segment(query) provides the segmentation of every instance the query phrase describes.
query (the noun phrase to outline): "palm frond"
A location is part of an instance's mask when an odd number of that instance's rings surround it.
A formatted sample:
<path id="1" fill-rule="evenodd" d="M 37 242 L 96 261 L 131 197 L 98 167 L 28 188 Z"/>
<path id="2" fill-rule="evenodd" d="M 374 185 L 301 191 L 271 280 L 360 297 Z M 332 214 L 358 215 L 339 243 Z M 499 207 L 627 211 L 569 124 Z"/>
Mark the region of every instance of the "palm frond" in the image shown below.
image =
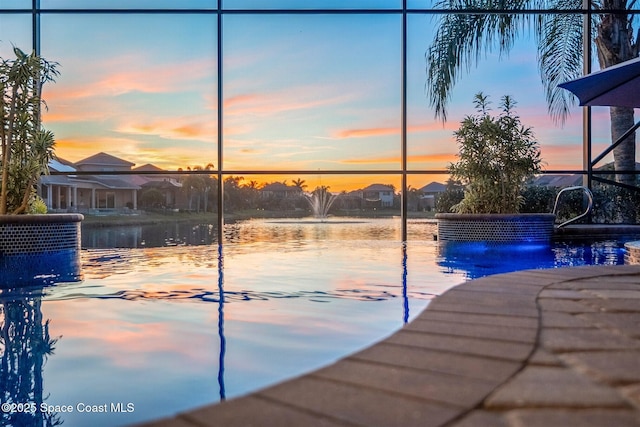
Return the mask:
<path id="1" fill-rule="evenodd" d="M 564 123 L 569 113 L 569 108 L 575 104 L 575 97 L 568 91 L 558 88 L 558 84 L 580 77 L 583 69 L 583 16 L 575 14 L 555 14 L 541 16 L 537 30 L 538 44 L 538 59 L 540 75 L 545 92 L 549 113 L 555 122 Z M 582 0 L 556 0 L 551 2 L 551 8 L 557 2 L 559 6 L 580 8 Z"/>
<path id="2" fill-rule="evenodd" d="M 502 55 L 509 53 L 517 36 L 532 19 L 526 14 L 517 13 L 539 0 L 442 0 L 436 7 L 456 11 L 477 11 L 473 13 L 448 13 L 441 16 L 437 31 L 432 43 L 425 55 L 427 79 L 426 90 L 430 105 L 434 108 L 436 117 L 446 121 L 447 112 L 446 107 L 451 95 L 452 88 L 459 78 L 459 72 L 463 69 L 468 72 L 486 55 L 496 50 Z M 513 14 L 503 13 L 511 10 Z M 484 13 L 477 13 L 480 9 Z M 502 13 L 490 13 L 494 11 Z"/>

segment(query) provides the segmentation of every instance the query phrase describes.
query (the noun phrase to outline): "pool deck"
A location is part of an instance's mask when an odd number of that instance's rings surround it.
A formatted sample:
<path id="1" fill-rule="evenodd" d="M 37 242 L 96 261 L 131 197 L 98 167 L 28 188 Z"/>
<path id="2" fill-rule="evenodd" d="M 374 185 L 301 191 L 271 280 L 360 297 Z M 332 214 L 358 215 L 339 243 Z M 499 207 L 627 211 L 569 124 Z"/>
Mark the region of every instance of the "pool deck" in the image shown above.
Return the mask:
<path id="1" fill-rule="evenodd" d="M 236 399 L 179 414 L 172 418 L 146 423 L 144 427 L 263 426 L 445 426 L 449 427 L 592 426 L 640 426 L 640 266 L 627 265 L 531 270 L 486 277 L 456 286 L 434 300 L 416 319 L 388 338 L 322 369 Z"/>

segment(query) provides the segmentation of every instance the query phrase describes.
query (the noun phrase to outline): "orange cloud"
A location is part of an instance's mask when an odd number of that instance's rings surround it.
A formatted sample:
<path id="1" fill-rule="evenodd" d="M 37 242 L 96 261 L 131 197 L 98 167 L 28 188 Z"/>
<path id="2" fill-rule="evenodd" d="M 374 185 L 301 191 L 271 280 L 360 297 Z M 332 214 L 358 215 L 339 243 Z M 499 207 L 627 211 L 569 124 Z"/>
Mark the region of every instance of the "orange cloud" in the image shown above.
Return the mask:
<path id="1" fill-rule="evenodd" d="M 371 137 L 389 135 L 400 135 L 402 129 L 399 127 L 376 127 L 356 129 L 348 129 L 335 132 L 332 136 L 339 139 L 348 138 L 354 138 Z M 442 128 L 441 124 L 431 124 L 427 125 L 411 125 L 407 127 L 407 133 L 414 133 L 432 131 L 441 131 Z"/>
<path id="2" fill-rule="evenodd" d="M 139 58 L 124 55 L 116 58 L 107 58 L 100 62 L 88 64 L 71 64 L 72 73 L 68 75 L 63 73 L 56 84 L 48 84 L 44 91 L 44 98 L 49 106 L 49 110 L 44 112 L 43 117 L 46 124 L 82 122 L 104 122 L 130 113 L 131 107 L 127 107 L 123 100 L 119 99 L 119 95 L 135 92 L 161 94 L 195 92 L 202 100 L 202 109 L 209 111 L 216 108 L 216 104 L 211 102 L 211 94 L 214 90 L 215 84 L 211 76 L 215 68 L 211 61 L 206 59 L 198 59 L 178 64 L 159 64 Z M 185 79 L 185 70 L 189 71 Z"/>
<path id="3" fill-rule="evenodd" d="M 263 150 L 259 150 L 250 148 L 244 148 L 238 151 L 243 154 L 259 154 L 264 152 Z"/>
<path id="4" fill-rule="evenodd" d="M 400 134 L 400 127 L 389 127 L 387 128 L 380 128 L 358 129 L 353 129 L 345 130 L 338 132 L 335 136 L 338 138 L 354 138 L 375 136 L 390 135 L 396 135 Z"/>
<path id="5" fill-rule="evenodd" d="M 238 104 L 255 102 L 254 101 L 259 98 L 257 95 L 251 94 L 244 94 L 235 96 L 225 99 L 223 103 L 225 108 L 228 108 Z"/>
<path id="6" fill-rule="evenodd" d="M 396 156 L 385 157 L 373 158 L 367 158 L 349 159 L 340 161 L 340 163 L 347 164 L 377 164 L 394 163 L 399 166 L 400 162 L 400 155 Z"/>
<path id="7" fill-rule="evenodd" d="M 582 148 L 581 144 L 573 144 L 571 145 L 542 145 L 541 148 L 542 159 L 546 164 L 544 169 L 551 170 L 555 169 L 560 170 L 582 170 Z M 593 149 L 594 157 L 599 153 L 606 148 L 607 144 L 594 144 Z M 597 165 L 599 166 L 612 160 L 611 155 L 610 155 Z"/>
<path id="8" fill-rule="evenodd" d="M 410 163 L 414 162 L 416 163 L 420 162 L 429 163 L 441 163 L 446 164 L 457 161 L 457 157 L 455 153 L 440 153 L 438 154 L 410 155 L 406 160 Z"/>
<path id="9" fill-rule="evenodd" d="M 172 118 L 171 119 L 163 117 L 151 120 L 149 117 L 130 118 L 128 123 L 121 123 L 115 130 L 121 133 L 136 135 L 142 135 L 157 136 L 166 139 L 181 139 L 205 141 L 216 141 L 217 130 L 216 123 L 209 116 L 203 115 L 201 116 L 187 116 Z"/>
<path id="10" fill-rule="evenodd" d="M 68 84 L 64 78 L 64 74 L 57 84 L 46 86 L 44 99 L 48 99 L 50 104 L 67 100 L 76 100 L 80 98 L 110 97 L 132 92 L 157 93 L 170 93 L 201 88 L 201 79 L 210 78 L 212 86 L 214 83 L 210 76 L 214 75 L 215 64 L 205 58 L 196 59 L 183 63 L 176 63 L 159 64 L 151 60 L 122 56 L 109 59 L 97 64 L 80 66 L 82 77 L 69 77 Z M 188 78 L 185 78 L 185 70 L 188 70 Z"/>
<path id="11" fill-rule="evenodd" d="M 56 152 L 59 157 L 74 162 L 90 156 L 102 151 L 132 162 L 139 166 L 147 163 L 151 163 L 161 168 L 169 170 L 175 170 L 189 166 L 216 163 L 217 149 L 215 144 L 211 144 L 209 149 L 203 150 L 202 145 L 183 145 L 178 152 L 174 146 L 164 147 L 150 147 L 135 139 L 108 137 L 93 137 L 89 139 L 81 137 L 60 139 L 56 141 Z"/>
<path id="12" fill-rule="evenodd" d="M 308 85 L 302 86 L 288 87 L 282 90 L 262 93 L 245 93 L 232 96 L 224 100 L 225 109 L 225 116 L 230 117 L 239 117 L 243 118 L 247 115 L 262 116 L 269 116 L 285 112 L 310 109 L 324 106 L 337 105 L 343 103 L 352 97 L 344 93 L 332 94 L 333 91 L 323 86 Z"/>
<path id="13" fill-rule="evenodd" d="M 438 154 L 411 155 L 407 157 L 407 161 L 409 164 L 414 163 L 433 163 L 445 165 L 458 159 L 454 153 L 440 153 Z M 377 164 L 394 163 L 399 166 L 400 162 L 400 155 L 396 156 L 373 158 L 363 158 L 343 160 L 339 163 L 348 164 Z"/>

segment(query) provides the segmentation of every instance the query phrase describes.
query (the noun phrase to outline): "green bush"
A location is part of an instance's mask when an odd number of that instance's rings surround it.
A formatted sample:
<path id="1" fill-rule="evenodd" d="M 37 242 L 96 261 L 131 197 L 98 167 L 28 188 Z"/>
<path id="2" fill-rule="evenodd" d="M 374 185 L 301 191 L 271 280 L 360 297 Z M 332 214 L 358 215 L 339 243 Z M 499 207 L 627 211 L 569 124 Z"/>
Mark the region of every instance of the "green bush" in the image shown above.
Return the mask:
<path id="1" fill-rule="evenodd" d="M 550 187 L 535 185 L 530 185 L 525 187 L 521 193 L 522 201 L 520 212 L 525 213 L 548 213 L 552 212 L 555 199 L 558 192 L 558 189 L 554 187 Z"/>
<path id="2" fill-rule="evenodd" d="M 590 222 L 603 224 L 610 223 L 623 223 L 628 218 L 634 218 L 636 222 L 640 222 L 640 193 L 619 187 L 599 183 L 595 183 L 592 188 L 593 200 L 593 206 L 590 218 Z M 523 201 L 521 212 L 531 213 L 536 212 L 552 212 L 557 194 L 561 189 L 556 187 L 528 186 L 522 192 Z M 587 206 L 585 196 L 582 191 L 571 191 L 563 194 L 558 202 L 556 222 L 560 223 L 583 214 Z M 587 217 L 577 222 L 581 223 L 587 222 Z"/>
<path id="3" fill-rule="evenodd" d="M 34 193 L 33 193 L 30 199 L 27 213 L 32 214 L 46 214 L 48 210 L 47 206 L 43 199 Z"/>
<path id="4" fill-rule="evenodd" d="M 474 102 L 478 114 L 465 117 L 454 134 L 459 147 L 459 160 L 448 167 L 453 180 L 461 181 L 465 188 L 463 200 L 450 208 L 457 213 L 518 213 L 523 202 L 522 191 L 527 180 L 540 170 L 541 160 L 539 148 L 531 129 L 522 126 L 520 119 L 514 112 L 515 102 L 508 96 L 504 96 L 501 101 L 501 114 L 494 116 L 490 114 L 488 98 L 481 93 L 477 93 Z"/>
<path id="5" fill-rule="evenodd" d="M 592 216 L 592 221 L 596 223 L 622 223 L 631 221 L 640 222 L 640 193 L 623 188 L 605 184 L 597 183 L 593 186 L 594 204 Z"/>
<path id="6" fill-rule="evenodd" d="M 436 202 L 435 207 L 436 212 L 443 213 L 447 213 L 452 211 L 452 207 L 460 203 L 464 197 L 464 188 L 461 183 L 456 181 L 448 180 L 445 191 L 438 195 Z"/>

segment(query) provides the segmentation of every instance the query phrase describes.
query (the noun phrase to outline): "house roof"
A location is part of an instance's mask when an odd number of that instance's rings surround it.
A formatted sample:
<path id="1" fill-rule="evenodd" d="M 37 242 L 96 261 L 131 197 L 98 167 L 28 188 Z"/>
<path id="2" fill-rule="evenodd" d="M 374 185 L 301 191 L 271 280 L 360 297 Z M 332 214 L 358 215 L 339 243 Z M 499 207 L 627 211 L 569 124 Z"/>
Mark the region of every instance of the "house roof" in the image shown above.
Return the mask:
<path id="1" fill-rule="evenodd" d="M 179 182 L 165 180 L 161 181 L 156 180 L 154 181 L 149 181 L 145 183 L 141 184 L 141 187 L 146 189 L 150 188 L 163 189 L 170 189 L 181 188 L 183 184 L 177 183 Z"/>
<path id="2" fill-rule="evenodd" d="M 68 176 L 64 175 L 42 175 L 40 178 L 40 182 L 46 185 L 71 185 L 73 182 Z"/>
<path id="3" fill-rule="evenodd" d="M 109 166 L 128 167 L 132 167 L 136 164 L 128 161 L 127 161 L 106 153 L 101 152 L 76 162 L 76 165 L 96 165 Z"/>
<path id="4" fill-rule="evenodd" d="M 299 187 L 295 186 L 289 186 L 283 183 L 279 182 L 275 182 L 265 185 L 262 189 L 262 191 L 302 191 Z"/>
<path id="5" fill-rule="evenodd" d="M 550 187 L 558 187 L 560 188 L 573 186 L 582 185 L 582 176 L 574 174 L 570 175 L 550 174 L 545 174 L 536 177 L 532 180 L 531 185 L 545 186 Z"/>
<path id="6" fill-rule="evenodd" d="M 438 182 L 431 182 L 420 189 L 421 192 L 426 193 L 438 193 L 446 191 L 446 185 Z"/>
<path id="7" fill-rule="evenodd" d="M 391 186 L 380 184 L 372 184 L 362 190 L 364 191 L 374 191 L 378 192 L 385 191 L 393 191 L 393 189 Z"/>
<path id="8" fill-rule="evenodd" d="M 137 190 L 141 188 L 140 185 L 136 184 L 130 177 L 124 176 L 120 177 L 116 176 L 106 176 L 102 175 L 100 176 L 86 176 L 85 180 L 91 181 L 109 189 L 126 189 Z"/>
<path id="9" fill-rule="evenodd" d="M 133 171 L 150 172 L 156 172 L 165 171 L 165 170 L 157 166 L 148 163 L 148 164 L 143 165 L 132 169 Z"/>
<path id="10" fill-rule="evenodd" d="M 58 172 L 75 172 L 76 168 L 69 162 L 59 158 L 57 159 L 53 159 L 49 161 L 48 165 L 50 170 L 52 170 Z"/>

